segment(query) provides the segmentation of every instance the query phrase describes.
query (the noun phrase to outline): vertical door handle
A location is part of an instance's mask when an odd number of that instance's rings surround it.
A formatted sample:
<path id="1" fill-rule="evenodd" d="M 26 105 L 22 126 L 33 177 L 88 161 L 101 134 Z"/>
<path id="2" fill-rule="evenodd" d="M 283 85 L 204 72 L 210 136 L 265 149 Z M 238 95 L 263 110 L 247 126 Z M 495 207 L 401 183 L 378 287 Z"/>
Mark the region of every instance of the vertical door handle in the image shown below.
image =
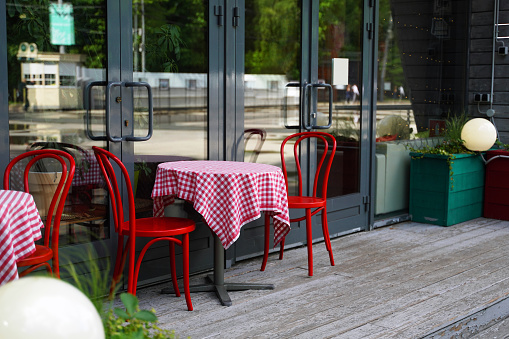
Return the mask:
<path id="1" fill-rule="evenodd" d="M 146 87 L 148 94 L 148 115 L 149 113 L 148 120 L 148 132 L 146 136 L 141 137 L 129 136 L 125 137 L 125 141 L 146 141 L 150 139 L 153 133 L 153 98 L 151 86 L 145 82 L 126 82 L 124 87 Z"/>
<path id="2" fill-rule="evenodd" d="M 107 84 L 106 92 L 106 96 L 105 101 L 106 99 L 106 135 L 107 139 L 111 142 L 119 142 L 123 141 L 123 137 L 116 137 L 111 135 L 110 126 L 111 128 L 111 118 L 110 114 L 111 106 L 111 91 L 113 87 L 118 87 L 122 86 L 123 82 L 111 82 Z"/>
<path id="3" fill-rule="evenodd" d="M 285 92 L 285 99 L 284 103 L 283 114 L 284 124 L 285 128 L 290 129 L 299 129 L 300 127 L 300 125 L 289 125 L 288 120 L 288 109 L 287 96 Z M 300 88 L 300 83 L 287 83 L 285 87 L 285 89 L 291 87 L 295 87 Z"/>
<path id="4" fill-rule="evenodd" d="M 86 103 L 86 110 L 84 118 L 85 120 L 85 132 L 88 138 L 95 141 L 103 141 L 107 140 L 107 136 L 97 136 L 93 135 L 91 127 L 91 117 L 92 95 L 92 88 L 96 86 L 103 86 L 103 87 L 107 86 L 107 81 L 93 81 L 88 83 L 85 89 L 85 98 L 84 102 Z"/>
<path id="5" fill-rule="evenodd" d="M 308 114 L 304 114 L 303 121 L 303 126 L 306 130 L 317 129 L 329 129 L 332 125 L 332 117 L 333 111 L 332 113 L 333 101 L 333 90 L 330 84 L 315 83 L 311 84 L 307 84 L 304 89 L 304 109 L 306 109 L 310 112 Z M 311 88 L 329 88 L 329 104 L 328 121 L 328 125 L 315 125 L 312 121 L 316 121 L 317 113 L 315 112 L 311 112 L 311 109 L 309 109 L 308 100 L 308 90 Z"/>

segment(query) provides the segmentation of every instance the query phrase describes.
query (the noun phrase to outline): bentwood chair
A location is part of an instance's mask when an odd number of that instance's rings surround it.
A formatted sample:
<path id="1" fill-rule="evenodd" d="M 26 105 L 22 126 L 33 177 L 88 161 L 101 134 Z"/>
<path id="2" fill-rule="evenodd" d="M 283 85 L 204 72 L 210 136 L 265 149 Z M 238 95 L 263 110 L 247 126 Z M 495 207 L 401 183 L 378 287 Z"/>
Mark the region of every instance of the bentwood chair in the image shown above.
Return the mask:
<path id="1" fill-rule="evenodd" d="M 118 157 L 103 149 L 93 146 L 93 150 L 97 159 L 109 193 L 111 206 L 114 218 L 115 230 L 118 234 L 117 256 L 110 293 L 114 293 L 114 289 L 120 280 L 129 253 L 128 280 L 128 293 L 136 294 L 138 276 L 143 257 L 150 246 L 158 241 L 169 241 L 170 266 L 173 286 L 176 295 L 181 296 L 177 282 L 175 259 L 175 244 L 182 246 L 183 264 L 183 281 L 186 301 L 189 312 L 193 310 L 190 294 L 189 283 L 189 233 L 195 229 L 195 222 L 191 219 L 171 217 L 149 217 L 136 219 L 135 212 L 134 196 L 129 176 L 127 170 Z M 127 189 L 128 201 L 128 210 L 127 221 L 124 217 L 124 210 L 119 185 L 117 181 L 113 164 L 120 169 Z M 136 238 L 142 237 L 153 238 L 144 246 L 136 260 L 135 251 Z M 124 248 L 124 236 L 128 237 Z M 175 237 L 182 236 L 182 240 Z"/>
<path id="2" fill-rule="evenodd" d="M 293 157 L 296 165 L 298 190 L 298 195 L 294 196 L 288 196 L 288 205 L 289 209 L 301 209 L 305 210 L 305 216 L 289 220 L 292 222 L 306 221 L 306 229 L 308 256 L 308 275 L 313 277 L 312 235 L 312 216 L 321 212 L 322 229 L 326 247 L 329 254 L 331 267 L 335 265 L 329 235 L 327 217 L 327 184 L 330 171 L 336 148 L 336 140 L 332 135 L 322 132 L 303 132 L 291 135 L 284 139 L 281 146 L 281 156 L 282 168 L 288 192 L 288 180 L 289 172 L 285 158 L 285 147 L 289 141 L 288 148 L 293 144 Z M 319 151 L 321 146 L 323 146 L 323 151 L 318 153 L 318 161 L 314 178 L 312 195 L 307 196 L 303 194 L 303 185 L 301 165 L 299 161 L 299 146 L 302 142 L 306 143 L 309 139 L 317 142 Z M 269 247 L 270 225 L 270 216 L 265 213 L 265 237 L 264 256 L 262 264 L 261 271 L 265 270 L 268 257 Z M 279 259 L 283 259 L 284 245 L 284 238 L 281 243 Z"/>
<path id="3" fill-rule="evenodd" d="M 261 152 L 261 149 L 266 138 L 266 131 L 262 129 L 254 128 L 249 128 L 251 129 L 246 129 L 244 132 L 245 148 L 251 138 L 257 136 L 257 141 L 255 146 L 253 150 L 252 149 L 252 154 L 249 162 L 255 163 L 258 157 Z"/>
<path id="4" fill-rule="evenodd" d="M 36 244 L 36 251 L 32 254 L 17 261 L 17 267 L 28 267 L 20 273 L 20 278 L 41 267 L 45 267 L 48 272 L 59 278 L 60 276 L 58 250 L 59 245 L 60 223 L 65 203 L 75 171 L 75 162 L 72 156 L 63 151 L 55 150 L 35 150 L 26 152 L 14 158 L 8 165 L 4 173 L 3 182 L 4 189 L 9 189 L 12 183 L 16 182 L 20 179 L 16 171 L 19 171 L 19 166 L 23 165 L 25 158 L 28 163 L 24 168 L 22 178 L 24 191 L 32 194 L 39 210 L 45 212 L 41 216 L 45 224 L 43 240 L 41 245 Z M 35 172 L 40 161 L 50 161 L 57 165 L 58 172 L 50 173 L 40 173 Z M 52 178 L 48 181 L 47 177 L 41 177 L 44 179 L 31 179 L 37 174 L 48 175 Z M 43 196 L 46 193 L 50 195 L 47 197 Z M 48 261 L 52 262 L 51 267 Z"/>

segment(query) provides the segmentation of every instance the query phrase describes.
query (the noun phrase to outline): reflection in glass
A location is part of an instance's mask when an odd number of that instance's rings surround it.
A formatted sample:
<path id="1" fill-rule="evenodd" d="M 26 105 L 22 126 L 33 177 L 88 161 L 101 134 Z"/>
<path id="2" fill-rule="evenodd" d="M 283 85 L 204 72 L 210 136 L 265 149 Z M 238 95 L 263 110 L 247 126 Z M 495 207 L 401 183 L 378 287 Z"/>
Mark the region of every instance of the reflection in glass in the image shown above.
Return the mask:
<path id="1" fill-rule="evenodd" d="M 462 114 L 464 110 L 467 47 L 466 38 L 468 33 L 467 22 L 469 17 L 468 8 L 463 2 L 447 1 L 423 2 L 407 2 L 396 0 L 380 0 L 379 40 L 378 55 L 379 55 L 376 142 L 376 183 L 375 214 L 382 217 L 391 213 L 397 213 L 408 209 L 409 153 L 408 146 L 415 148 L 438 143 L 444 131 L 446 118 L 450 115 Z"/>
<path id="2" fill-rule="evenodd" d="M 96 80 L 105 80 L 106 55 L 105 50 L 105 4 L 97 1 L 93 4 L 76 1 L 66 7 L 73 9 L 64 16 L 79 27 L 79 34 L 74 34 L 74 30 L 67 30 L 63 21 L 62 36 L 56 36 L 50 26 L 50 2 L 39 2 L 26 6 L 19 6 L 18 2 L 10 0 L 6 2 L 7 18 L 9 109 L 9 124 L 10 158 L 31 149 L 53 148 L 66 151 L 75 157 L 77 170 L 66 203 L 60 230 L 60 246 L 103 239 L 109 236 L 108 224 L 106 220 L 107 210 L 105 191 L 102 186 L 97 164 L 90 150 L 92 145 L 104 146 L 104 144 L 87 139 L 83 122 L 85 111 L 83 90 L 88 82 Z M 96 132 L 101 131 L 104 125 L 104 96 L 102 91 L 94 90 L 91 95 L 93 121 L 91 125 Z M 67 45 L 66 38 L 72 35 L 73 45 Z"/>
<path id="3" fill-rule="evenodd" d="M 332 167 L 327 192 L 328 197 L 340 196 L 359 192 L 360 160 L 360 143 L 361 118 L 360 103 L 362 99 L 360 91 L 362 75 L 362 2 L 349 0 L 345 1 L 334 1 L 320 2 L 319 55 L 318 77 L 320 82 L 333 85 L 333 118 L 332 129 L 324 130 L 335 136 L 337 143 L 337 148 Z M 327 124 L 329 97 L 328 89 L 319 88 L 318 93 L 318 122 L 323 125 Z M 344 81 L 333 78 L 333 60 L 339 58 L 347 61 L 348 78 Z"/>
<path id="4" fill-rule="evenodd" d="M 157 167 L 162 162 L 185 160 L 200 160 L 207 159 L 207 138 L 208 90 L 207 3 L 202 1 L 187 1 L 168 6 L 168 1 L 152 1 L 148 4 L 141 0 L 133 1 L 133 82 L 147 82 L 152 87 L 153 121 L 154 130 L 151 140 L 134 143 L 134 155 L 135 169 L 134 180 L 137 212 L 147 216 L 152 214 L 152 203 L 151 194 Z M 134 107 L 133 134 L 138 137 L 146 136 L 148 132 L 148 113 L 149 101 L 147 88 L 133 88 L 133 103 Z"/>
<path id="5" fill-rule="evenodd" d="M 299 121 L 300 84 L 301 8 L 298 0 L 286 1 L 246 1 L 245 73 L 244 82 L 244 106 L 245 150 L 244 161 L 257 162 L 281 166 L 280 153 L 280 147 L 284 138 L 293 133 L 298 132 Z M 290 185 L 290 191 L 295 189 L 294 185 Z M 255 136 L 252 131 L 259 131 Z M 298 126 L 291 128 L 286 126 Z M 262 141 L 261 135 L 265 136 Z"/>

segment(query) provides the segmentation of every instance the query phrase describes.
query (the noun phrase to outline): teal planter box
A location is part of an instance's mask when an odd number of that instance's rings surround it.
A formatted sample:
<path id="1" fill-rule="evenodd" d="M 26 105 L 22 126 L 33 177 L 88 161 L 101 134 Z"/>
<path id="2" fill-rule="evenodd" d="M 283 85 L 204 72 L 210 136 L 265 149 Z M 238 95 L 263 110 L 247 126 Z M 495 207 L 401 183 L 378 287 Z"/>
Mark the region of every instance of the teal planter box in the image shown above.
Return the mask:
<path id="1" fill-rule="evenodd" d="M 466 154 L 456 154 L 449 164 L 447 156 L 431 154 L 424 154 L 411 152 L 410 174 L 409 211 L 412 221 L 445 226 L 449 226 L 483 216 L 483 207 L 485 164 L 480 155 Z"/>

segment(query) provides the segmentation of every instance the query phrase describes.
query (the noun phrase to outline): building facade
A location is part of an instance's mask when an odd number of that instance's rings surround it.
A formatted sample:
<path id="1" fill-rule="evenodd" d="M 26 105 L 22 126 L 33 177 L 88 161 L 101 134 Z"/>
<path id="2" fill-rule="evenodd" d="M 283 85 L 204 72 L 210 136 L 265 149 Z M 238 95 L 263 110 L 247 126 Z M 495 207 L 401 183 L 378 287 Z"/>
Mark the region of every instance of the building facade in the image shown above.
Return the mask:
<path id="1" fill-rule="evenodd" d="M 157 164 L 168 161 L 200 159 L 262 162 L 279 166 L 279 145 L 286 136 L 299 131 L 318 129 L 335 135 L 338 145 L 328 190 L 328 215 L 330 234 L 334 237 L 408 220 L 408 144 L 415 147 L 439 141 L 442 125 L 449 115 L 463 114 L 491 119 L 497 125 L 501 141 L 508 143 L 508 96 L 505 92 L 509 63 L 509 4 L 503 1 L 455 0 L 280 0 L 274 1 L 212 0 L 172 1 L 74 0 L 64 3 L 0 0 L 0 104 L 1 110 L 0 167 L 4 169 L 10 159 L 41 142 L 79 145 L 83 152 L 60 235 L 63 256 L 74 262 L 71 252 L 84 250 L 92 243 L 99 257 L 111 262 L 117 240 L 111 224 L 105 190 L 93 174 L 95 161 L 90 155 L 91 146 L 105 147 L 120 157 L 134 178 L 137 169 L 150 169 L 138 175 L 136 193 L 138 214 L 151 214 L 150 194 Z M 191 269 L 194 273 L 212 268 L 212 235 L 197 213 L 184 201 L 177 201 L 166 213 L 194 218 L 199 224 L 191 243 Z M 226 265 L 263 253 L 263 224 L 259 219 L 244 226 L 240 239 L 226 252 Z M 156 248 L 147 255 L 148 269 L 142 273 L 142 285 L 168 278 L 165 248 Z M 309 191 L 320 145 L 309 145 L 300 151 Z M 286 242 L 288 247 L 302 245 L 306 242 L 305 227 L 295 224 Z M 153 107 L 154 134 L 149 141 L 127 141 L 125 136 L 142 138 L 147 135 L 149 107 Z M 267 136 L 262 144 L 244 134 L 251 129 L 263 130 Z M 320 219 L 315 220 L 317 240 L 321 233 Z M 290 193 L 297 188 L 290 183 Z"/>

